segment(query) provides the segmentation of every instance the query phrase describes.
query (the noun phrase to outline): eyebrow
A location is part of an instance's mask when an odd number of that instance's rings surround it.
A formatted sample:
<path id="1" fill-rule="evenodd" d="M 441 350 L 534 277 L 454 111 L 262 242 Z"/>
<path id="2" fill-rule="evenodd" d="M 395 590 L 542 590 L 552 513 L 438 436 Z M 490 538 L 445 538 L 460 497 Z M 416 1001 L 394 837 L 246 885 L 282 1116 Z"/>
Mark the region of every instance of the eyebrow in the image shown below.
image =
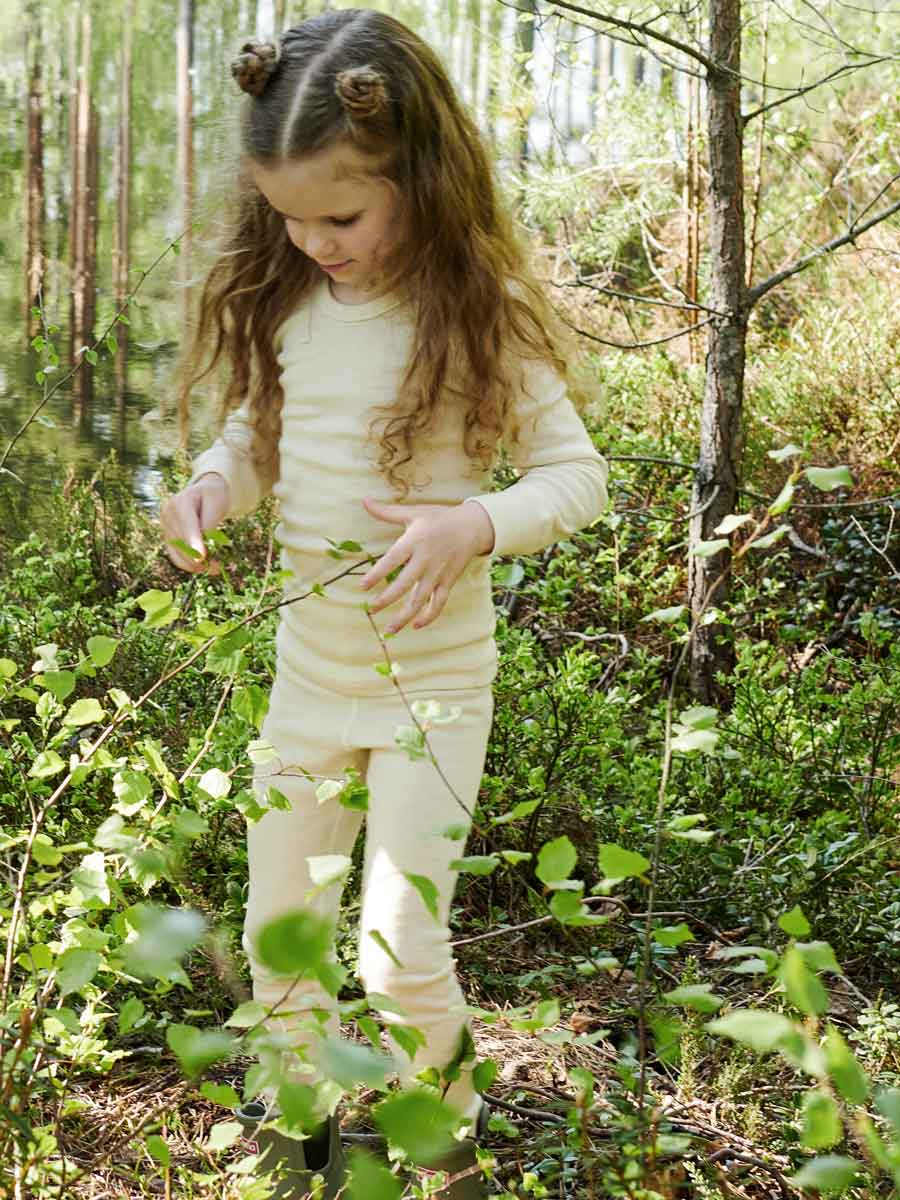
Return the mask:
<path id="1" fill-rule="evenodd" d="M 329 219 L 346 220 L 359 214 L 362 210 L 360 209 L 354 209 L 348 213 L 340 215 L 336 214 L 330 214 L 321 219 Z M 270 203 L 270 206 L 276 214 L 288 219 L 295 220 L 300 220 L 283 212 L 275 206 Z"/>

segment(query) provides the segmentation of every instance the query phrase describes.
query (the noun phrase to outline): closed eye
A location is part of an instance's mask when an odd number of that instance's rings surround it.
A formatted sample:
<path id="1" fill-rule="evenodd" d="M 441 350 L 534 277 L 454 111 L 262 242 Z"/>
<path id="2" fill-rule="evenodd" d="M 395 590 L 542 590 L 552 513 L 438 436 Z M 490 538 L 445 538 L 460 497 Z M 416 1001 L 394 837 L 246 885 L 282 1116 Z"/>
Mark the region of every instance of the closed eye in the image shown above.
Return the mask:
<path id="1" fill-rule="evenodd" d="M 351 217 L 342 219 L 336 218 L 330 218 L 333 224 L 340 227 L 346 227 L 355 223 L 359 218 L 359 214 L 358 214 Z"/>

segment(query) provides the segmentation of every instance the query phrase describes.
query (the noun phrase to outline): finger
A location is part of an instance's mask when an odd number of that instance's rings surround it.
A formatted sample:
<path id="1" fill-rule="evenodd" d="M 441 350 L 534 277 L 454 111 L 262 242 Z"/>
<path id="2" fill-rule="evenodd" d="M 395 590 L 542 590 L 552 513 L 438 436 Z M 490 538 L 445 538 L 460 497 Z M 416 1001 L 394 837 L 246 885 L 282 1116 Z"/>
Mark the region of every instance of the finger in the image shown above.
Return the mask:
<path id="1" fill-rule="evenodd" d="M 413 622 L 413 628 L 418 629 L 426 627 L 435 621 L 440 614 L 444 607 L 449 590 L 440 584 L 432 593 L 427 604 L 421 611 L 417 620 Z"/>
<path id="2" fill-rule="evenodd" d="M 425 609 L 436 584 L 436 579 L 428 581 L 424 580 L 418 581 L 412 590 L 410 597 L 399 616 L 395 617 L 385 631 L 392 634 L 397 632 L 413 619 L 420 611 Z"/>
<path id="3" fill-rule="evenodd" d="M 377 612 L 391 605 L 404 596 L 417 582 L 422 570 L 420 563 L 415 558 L 410 558 L 401 572 L 393 582 L 376 598 L 369 605 L 369 611 Z"/>
<path id="4" fill-rule="evenodd" d="M 409 560 L 411 553 L 407 546 L 402 544 L 402 537 L 392 546 L 362 578 L 360 586 L 363 590 L 367 590 L 383 579 L 395 569 L 401 566 Z"/>
<path id="5" fill-rule="evenodd" d="M 365 496 L 363 503 L 367 510 L 377 519 L 394 524 L 405 524 L 411 519 L 412 515 L 407 507 L 384 503 Z"/>

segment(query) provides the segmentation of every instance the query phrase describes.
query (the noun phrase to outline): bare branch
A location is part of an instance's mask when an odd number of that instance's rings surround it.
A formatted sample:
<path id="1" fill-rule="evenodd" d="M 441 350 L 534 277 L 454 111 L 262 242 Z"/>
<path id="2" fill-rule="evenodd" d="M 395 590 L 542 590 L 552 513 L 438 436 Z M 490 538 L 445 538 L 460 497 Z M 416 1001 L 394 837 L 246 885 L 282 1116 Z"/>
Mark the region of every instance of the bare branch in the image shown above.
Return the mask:
<path id="1" fill-rule="evenodd" d="M 571 322 L 557 310 L 562 320 L 576 333 L 600 344 L 623 350 L 632 350 L 646 348 L 666 343 L 686 335 L 711 323 L 716 317 L 710 316 L 695 324 L 660 338 L 642 342 L 622 343 L 607 339 L 582 329 Z"/>
<path id="2" fill-rule="evenodd" d="M 660 306 L 678 310 L 701 311 L 720 316 L 727 315 L 704 305 L 687 301 L 679 303 L 658 298 L 645 296 L 621 291 L 592 283 L 588 277 L 578 276 L 577 280 L 560 282 L 550 280 L 550 285 L 557 288 L 569 288 L 581 286 L 585 287 L 592 291 L 626 301 L 654 306 Z"/>
<path id="3" fill-rule="evenodd" d="M 847 244 L 852 243 L 866 231 L 900 211 L 900 199 L 863 223 L 855 222 L 846 233 L 832 239 L 789 266 L 777 272 L 751 289 L 747 294 L 748 307 L 752 307 L 758 300 L 770 290 L 804 269 L 820 258 Z"/>
<path id="4" fill-rule="evenodd" d="M 871 57 L 864 62 L 844 64 L 827 75 L 805 86 L 784 95 L 744 115 L 743 122 L 745 126 L 755 118 L 779 106 L 806 94 L 827 83 L 847 73 L 886 62 L 895 61 L 893 56 Z"/>

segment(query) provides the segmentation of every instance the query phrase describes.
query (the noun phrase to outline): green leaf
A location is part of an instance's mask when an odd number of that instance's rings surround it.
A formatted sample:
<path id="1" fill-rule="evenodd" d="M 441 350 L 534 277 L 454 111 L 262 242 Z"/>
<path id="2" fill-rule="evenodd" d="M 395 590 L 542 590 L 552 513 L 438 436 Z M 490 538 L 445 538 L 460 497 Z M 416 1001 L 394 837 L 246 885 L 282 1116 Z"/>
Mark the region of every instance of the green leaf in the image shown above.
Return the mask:
<path id="1" fill-rule="evenodd" d="M 179 808 L 174 814 L 172 820 L 174 831 L 177 836 L 186 840 L 194 840 L 206 834 L 209 830 L 209 824 L 207 820 L 194 810 L 186 808 Z"/>
<path id="2" fill-rule="evenodd" d="M 264 926 L 257 936 L 257 952 L 262 962 L 285 978 L 312 971 L 326 959 L 332 946 L 333 938 L 333 927 L 331 922 L 308 909 L 299 909 L 275 919 Z"/>
<path id="3" fill-rule="evenodd" d="M 281 1108 L 285 1123 L 292 1129 L 311 1130 L 318 1122 L 316 1107 L 317 1094 L 314 1087 L 289 1080 L 282 1080 L 278 1088 L 278 1102 Z"/>
<path id="4" fill-rule="evenodd" d="M 499 1065 L 495 1059 L 489 1057 L 477 1063 L 472 1072 L 472 1082 L 476 1091 L 480 1094 L 485 1094 L 495 1081 L 499 1071 Z"/>
<path id="5" fill-rule="evenodd" d="M 229 1148 L 243 1135 L 243 1125 L 238 1121 L 224 1121 L 213 1125 L 209 1133 L 206 1148 L 211 1151 L 219 1151 Z"/>
<path id="6" fill-rule="evenodd" d="M 438 907 L 438 900 L 439 896 L 437 887 L 430 878 L 412 873 L 404 873 L 406 878 L 418 892 L 426 908 L 436 922 L 440 922 Z"/>
<path id="7" fill-rule="evenodd" d="M 793 1175 L 786 1178 L 798 1188 L 810 1189 L 825 1192 L 843 1192 L 851 1185 L 856 1177 L 862 1170 L 861 1165 L 846 1157 L 835 1155 L 826 1155 L 812 1159 Z"/>
<path id="8" fill-rule="evenodd" d="M 830 491 L 840 487 L 853 488 L 854 482 L 848 466 L 844 465 L 840 465 L 830 468 L 808 467 L 804 473 L 809 482 L 818 489 L 824 491 Z"/>
<path id="9" fill-rule="evenodd" d="M 676 947 L 686 941 L 695 941 L 693 934 L 686 923 L 682 922 L 678 925 L 657 927 L 652 931 L 654 940 L 664 947 Z"/>
<path id="10" fill-rule="evenodd" d="M 674 606 L 655 610 L 639 619 L 643 622 L 657 621 L 664 623 L 673 623 L 679 620 L 688 613 L 687 605 L 682 604 Z"/>
<path id="11" fill-rule="evenodd" d="M 230 1057 L 234 1053 L 236 1046 L 232 1038 L 220 1030 L 198 1028 L 182 1024 L 172 1024 L 167 1027 L 166 1036 L 168 1044 L 178 1059 L 183 1071 L 190 1077 L 194 1077 L 214 1063 Z"/>
<path id="12" fill-rule="evenodd" d="M 167 626 L 176 620 L 179 615 L 179 608 L 173 604 L 173 594 L 169 591 L 164 592 L 156 589 L 151 589 L 138 596 L 137 603 L 145 612 L 144 624 L 151 628 L 161 628 Z"/>
<path id="13" fill-rule="evenodd" d="M 745 1009 L 738 1009 L 722 1017 L 709 1022 L 705 1026 L 708 1032 L 721 1036 L 727 1036 L 761 1053 L 776 1049 L 783 1038 L 794 1030 L 789 1019 L 780 1014 L 765 1010 Z"/>
<path id="14" fill-rule="evenodd" d="M 750 549 L 757 550 L 769 548 L 781 540 L 791 529 L 790 524 L 783 524 L 778 526 L 775 530 L 765 535 L 754 540 L 750 544 Z"/>
<path id="15" fill-rule="evenodd" d="M 799 905 L 795 905 L 792 909 L 780 916 L 777 923 L 783 931 L 793 937 L 805 937 L 811 930 L 811 926 Z"/>
<path id="16" fill-rule="evenodd" d="M 598 849 L 598 857 L 600 868 L 606 878 L 611 879 L 623 879 L 644 876 L 651 866 L 651 862 L 641 854 L 623 848 L 616 844 L 608 843 L 601 843 Z"/>
<path id="17" fill-rule="evenodd" d="M 796 942 L 796 949 L 802 956 L 808 967 L 816 971 L 827 971 L 840 975 L 842 971 L 836 959 L 833 949 L 829 943 L 822 941 L 808 942 Z"/>
<path id="18" fill-rule="evenodd" d="M 490 875 L 500 864 L 500 859 L 495 855 L 470 855 L 451 861 L 449 865 L 451 870 L 478 875 Z"/>
<path id="19" fill-rule="evenodd" d="M 56 751 L 46 750 L 39 753 L 35 759 L 28 773 L 30 777 L 41 779 L 51 778 L 65 769 L 65 763 Z"/>
<path id="20" fill-rule="evenodd" d="M 120 1007 L 118 1011 L 118 1031 L 120 1035 L 124 1035 L 132 1029 L 145 1013 L 145 1007 L 143 1002 L 140 998 L 133 996 L 127 999 Z"/>
<path id="21" fill-rule="evenodd" d="M 32 847 L 32 856 L 37 863 L 43 866 L 55 867 L 61 860 L 64 852 L 55 846 L 47 834 L 40 833 L 36 835 Z"/>
<path id="22" fill-rule="evenodd" d="M 250 1000 L 241 1004 L 224 1023 L 226 1027 L 243 1028 L 249 1028 L 258 1024 L 266 1017 L 267 1007 L 258 1000 Z"/>
<path id="23" fill-rule="evenodd" d="M 753 523 L 754 519 L 751 514 L 730 514 L 725 516 L 719 524 L 715 527 L 714 532 L 722 536 L 728 536 L 737 529 L 748 523 Z"/>
<path id="24" fill-rule="evenodd" d="M 151 1156 L 163 1166 L 169 1166 L 171 1162 L 171 1155 L 168 1146 L 161 1136 L 154 1134 L 149 1134 L 145 1140 L 145 1146 Z"/>
<path id="25" fill-rule="evenodd" d="M 9 679 L 14 677 L 18 670 L 17 664 L 11 659 L 0 657 L 0 679 Z"/>
<path id="26" fill-rule="evenodd" d="M 317 889 L 323 889 L 345 878 L 352 867 L 352 859 L 346 855 L 336 854 L 309 856 L 306 860 L 311 880 Z"/>
<path id="27" fill-rule="evenodd" d="M 437 1157 L 453 1146 L 452 1133 L 458 1123 L 459 1115 L 453 1108 L 441 1100 L 431 1091 L 410 1088 L 388 1098 L 375 1107 L 373 1115 L 377 1124 L 387 1138 L 402 1149 L 413 1161 L 426 1161 Z"/>
<path id="28" fill-rule="evenodd" d="M 386 1075 L 394 1066 L 392 1058 L 365 1045 L 339 1038 L 324 1038 L 321 1044 L 319 1059 L 326 1074 L 347 1090 L 351 1090 L 359 1083 L 381 1090 L 386 1090 Z"/>
<path id="29" fill-rule="evenodd" d="M 185 908 L 167 908 L 149 903 L 134 905 L 126 914 L 127 923 L 136 931 L 136 937 L 123 946 L 122 952 L 125 969 L 136 977 L 166 980 L 181 976 L 180 960 L 202 937 L 205 931 L 205 921 L 199 912 Z"/>
<path id="30" fill-rule="evenodd" d="M 240 1097 L 234 1088 L 230 1085 L 214 1083 L 210 1081 L 206 1081 L 201 1084 L 200 1089 L 201 1094 L 214 1103 L 232 1110 L 238 1107 L 240 1103 Z"/>
<path id="31" fill-rule="evenodd" d="M 374 929 L 368 930 L 368 935 L 397 966 L 403 969 L 403 965 L 398 958 L 389 944 L 380 931 Z"/>
<path id="32" fill-rule="evenodd" d="M 63 721 L 64 725 L 77 727 L 98 723 L 104 719 L 105 714 L 98 701 L 94 698 L 79 699 L 71 705 Z"/>
<path id="33" fill-rule="evenodd" d="M 570 839 L 564 835 L 541 846 L 538 856 L 535 874 L 547 886 L 568 878 L 577 863 L 577 853 Z"/>
<path id="34" fill-rule="evenodd" d="M 229 795 L 231 788 L 231 779 L 225 772 L 218 768 L 211 768 L 205 772 L 198 781 L 198 788 L 214 799 L 222 799 Z"/>
<path id="35" fill-rule="evenodd" d="M 831 1096 L 820 1089 L 812 1089 L 804 1094 L 802 1106 L 802 1125 L 801 1140 L 804 1145 L 812 1149 L 827 1149 L 839 1142 L 843 1136 L 843 1126 L 838 1106 Z"/>
<path id="36" fill-rule="evenodd" d="M 492 819 L 491 825 L 499 825 L 508 823 L 529 815 L 542 804 L 542 800 L 539 796 L 538 798 L 521 801 L 514 806 L 510 811 Z"/>
<path id="37" fill-rule="evenodd" d="M 826 990 L 819 979 L 808 967 L 796 946 L 789 946 L 784 955 L 778 971 L 778 976 L 791 1003 L 807 1015 L 812 1016 L 821 1015 L 828 1008 L 828 998 Z"/>
<path id="38" fill-rule="evenodd" d="M 257 731 L 261 731 L 262 723 L 267 713 L 269 704 L 268 695 L 264 689 L 255 684 L 249 684 L 235 689 L 231 699 L 231 709 L 240 717 L 256 727 Z"/>
<path id="39" fill-rule="evenodd" d="M 127 770 L 116 773 L 113 783 L 113 789 L 116 800 L 113 807 L 124 816 L 132 816 L 142 808 L 151 797 L 153 793 L 153 787 L 150 779 L 145 773 Z"/>
<path id="40" fill-rule="evenodd" d="M 388 1032 L 400 1047 L 412 1061 L 418 1049 L 426 1045 L 425 1035 L 416 1027 L 409 1025 L 402 1025 L 395 1023 L 390 1023 L 387 1027 Z"/>
<path id="41" fill-rule="evenodd" d="M 791 457 L 795 457 L 803 453 L 802 448 L 793 443 L 789 443 L 780 449 L 771 450 L 767 452 L 768 457 L 778 462 L 782 462 Z"/>
<path id="42" fill-rule="evenodd" d="M 100 955 L 95 951 L 74 947 L 63 952 L 56 964 L 57 979 L 61 996 L 80 991 L 94 978 L 101 963 Z"/>
<path id="43" fill-rule="evenodd" d="M 74 673 L 66 670 L 57 671 L 49 670 L 42 673 L 42 683 L 55 697 L 61 704 L 74 690 L 76 679 Z"/>
<path id="44" fill-rule="evenodd" d="M 348 1158 L 349 1174 L 346 1194 L 347 1200 L 401 1200 L 404 1190 L 403 1184 L 391 1172 L 387 1167 L 370 1154 L 361 1150 L 352 1151 Z"/>
<path id="45" fill-rule="evenodd" d="M 875 1097 L 875 1103 L 877 1108 L 888 1121 L 893 1128 L 895 1137 L 900 1137 L 900 1089 L 893 1087 L 880 1090 Z"/>
<path id="46" fill-rule="evenodd" d="M 516 865 L 532 858 L 531 852 L 518 851 L 509 849 L 511 850 L 501 850 L 500 854 L 503 859 L 511 864 Z"/>
<path id="47" fill-rule="evenodd" d="M 786 511 L 791 505 L 795 491 L 795 485 L 789 480 L 787 480 L 777 498 L 769 506 L 768 511 L 770 515 L 775 516 L 779 515 Z"/>
<path id="48" fill-rule="evenodd" d="M 682 1005 L 700 1013 L 716 1012 L 724 1002 L 724 998 L 714 994 L 710 982 L 692 985 L 685 985 L 665 993 L 663 998 L 669 1003 Z"/>
<path id="49" fill-rule="evenodd" d="M 727 538 L 719 538 L 710 540 L 700 540 L 690 549 L 690 554 L 696 557 L 704 558 L 713 557 L 729 545 Z"/>
<path id="50" fill-rule="evenodd" d="M 94 635 L 87 640 L 87 650 L 93 664 L 101 668 L 109 664 L 113 657 L 119 644 L 118 640 L 102 635 Z"/>
<path id="51" fill-rule="evenodd" d="M 844 1099 L 853 1104 L 861 1105 L 865 1101 L 869 1093 L 869 1079 L 843 1037 L 834 1025 L 828 1024 L 824 1048 L 827 1071 L 835 1087 Z"/>
<path id="52" fill-rule="evenodd" d="M 77 891 L 81 904 L 90 908 L 104 907 L 109 904 L 111 895 L 105 868 L 105 857 L 103 851 L 99 850 L 83 857 L 79 866 L 72 876 L 73 891 Z"/>
<path id="53" fill-rule="evenodd" d="M 224 675 L 234 674 L 240 671 L 244 663 L 243 649 L 250 641 L 250 632 L 245 628 L 238 628 L 224 634 L 212 644 L 207 652 L 205 663 L 205 670 L 213 674 Z"/>

